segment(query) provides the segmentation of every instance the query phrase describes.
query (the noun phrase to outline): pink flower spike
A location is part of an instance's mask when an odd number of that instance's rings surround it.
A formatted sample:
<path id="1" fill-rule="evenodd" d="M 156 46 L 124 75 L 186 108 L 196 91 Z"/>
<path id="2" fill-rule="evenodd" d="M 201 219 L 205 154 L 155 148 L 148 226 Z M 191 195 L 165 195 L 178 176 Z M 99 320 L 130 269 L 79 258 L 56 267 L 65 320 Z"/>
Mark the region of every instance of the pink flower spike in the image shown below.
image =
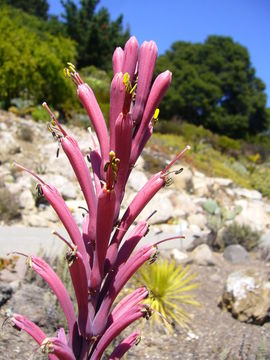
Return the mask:
<path id="1" fill-rule="evenodd" d="M 148 126 L 154 115 L 155 111 L 170 85 L 172 76 L 171 72 L 167 70 L 159 75 L 155 80 L 153 85 L 150 91 L 146 104 L 141 122 L 133 140 L 131 162 L 131 164 L 135 164 L 136 161 L 139 155 L 138 150 L 140 142 L 143 137 L 145 131 L 147 130 Z"/>
<path id="2" fill-rule="evenodd" d="M 134 78 L 134 75 L 136 68 L 139 46 L 137 39 L 133 36 L 127 41 L 125 45 L 124 52 L 124 56 L 122 72 L 123 74 L 128 73 L 130 77 L 131 84 Z"/>
<path id="3" fill-rule="evenodd" d="M 93 353 L 90 358 L 90 360 L 100 360 L 102 355 L 105 350 L 109 345 L 113 339 L 117 337 L 125 328 L 135 321 L 144 316 L 144 314 L 142 311 L 142 306 L 138 305 L 136 309 L 135 309 L 129 314 L 123 318 L 120 319 L 122 320 L 115 323 L 114 323 L 109 327 L 100 339 Z"/>
<path id="4" fill-rule="evenodd" d="M 98 138 L 101 152 L 102 159 L 107 160 L 109 151 L 109 137 L 107 128 L 106 123 L 93 91 L 87 84 L 83 83 L 78 85 L 78 89 L 77 91 L 79 99 L 83 105 L 88 114 Z"/>
<path id="5" fill-rule="evenodd" d="M 130 351 L 130 348 L 137 344 L 140 339 L 140 333 L 137 331 L 136 331 L 123 340 L 114 350 L 109 357 L 109 360 L 120 360 L 129 349 Z"/>
<path id="6" fill-rule="evenodd" d="M 114 75 L 122 71 L 124 56 L 124 52 L 122 48 L 121 47 L 117 47 L 114 52 L 113 54 L 112 61 L 113 69 L 113 73 Z"/>
<path id="7" fill-rule="evenodd" d="M 95 250 L 93 267 L 91 273 L 91 279 L 90 283 L 91 289 L 95 289 L 100 286 L 103 278 L 104 270 L 104 263 L 108 246 L 109 241 L 113 226 L 114 215 L 115 205 L 115 194 L 114 190 L 107 190 L 106 185 L 101 191 L 98 196 L 97 214 L 96 233 L 96 246 Z"/>
<path id="8" fill-rule="evenodd" d="M 46 354 L 48 354 L 53 353 L 58 359 L 65 360 L 76 360 L 76 358 L 70 347 L 63 342 L 58 338 L 54 337 L 50 338 L 48 338 L 44 339 L 41 345 L 41 351 Z"/>
<path id="9" fill-rule="evenodd" d="M 72 339 L 77 327 L 76 318 L 75 312 L 69 295 L 62 282 L 52 268 L 42 259 L 33 255 L 28 258 L 27 262 L 29 266 L 43 278 L 48 284 L 52 290 L 55 294 L 62 308 L 64 313 L 67 320 L 69 332 L 71 339 L 72 344 Z"/>
<path id="10" fill-rule="evenodd" d="M 10 320 L 11 320 L 13 326 L 17 329 L 21 331 L 22 330 L 26 332 L 40 345 L 42 344 L 43 340 L 47 337 L 45 333 L 35 324 L 24 316 L 17 314 L 13 314 L 13 315 Z"/>
<path id="11" fill-rule="evenodd" d="M 122 113 L 125 100 L 126 93 L 126 89 L 124 84 L 123 81 L 123 76 L 122 72 L 119 72 L 114 75 L 111 85 L 110 102 L 110 149 L 114 151 L 115 151 L 115 123 L 120 113 Z"/>
<path id="12" fill-rule="evenodd" d="M 149 42 L 145 41 L 141 46 L 139 51 L 138 64 L 138 83 L 136 91 L 136 98 L 134 107 L 132 111 L 132 119 L 135 124 L 140 123 L 148 96 L 149 92 L 156 62 L 158 50 L 155 42 L 151 41 Z"/>

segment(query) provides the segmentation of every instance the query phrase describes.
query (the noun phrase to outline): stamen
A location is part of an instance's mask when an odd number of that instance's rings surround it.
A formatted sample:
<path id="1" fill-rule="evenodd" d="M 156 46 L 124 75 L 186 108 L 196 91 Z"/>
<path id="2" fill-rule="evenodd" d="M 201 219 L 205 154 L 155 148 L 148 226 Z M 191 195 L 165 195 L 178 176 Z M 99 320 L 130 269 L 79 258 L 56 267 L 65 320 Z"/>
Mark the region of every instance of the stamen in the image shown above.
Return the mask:
<path id="1" fill-rule="evenodd" d="M 61 240 L 62 240 L 73 252 L 75 247 L 71 246 L 73 245 L 71 244 L 61 235 L 56 231 L 52 231 L 52 234 L 56 236 Z"/>
<path id="2" fill-rule="evenodd" d="M 59 122 L 56 118 L 56 117 L 50 109 L 46 102 L 43 102 L 42 106 L 46 109 L 50 116 L 52 120 L 52 126 L 55 126 L 55 123 L 59 129 L 63 135 L 63 136 L 67 136 L 67 133 L 66 132 L 62 127 Z"/>
<path id="3" fill-rule="evenodd" d="M 69 68 L 64 68 L 64 76 L 67 77 L 71 78 L 71 79 L 76 86 L 80 85 L 84 83 L 80 76 L 76 70 L 76 69 L 75 65 L 69 62 L 67 63 L 68 67 Z"/>
<path id="4" fill-rule="evenodd" d="M 104 172 L 106 172 L 106 186 L 107 190 L 112 190 L 114 187 L 115 182 L 116 184 L 117 178 L 118 166 L 118 162 L 120 162 L 120 159 L 116 158 L 115 153 L 114 151 L 110 151 L 109 156 L 109 160 L 104 166 Z"/>
<path id="5" fill-rule="evenodd" d="M 41 183 L 44 185 L 46 185 L 44 181 L 36 174 L 30 170 L 19 164 L 15 162 L 12 164 L 17 167 L 20 171 L 25 171 L 32 175 L 35 178 Z"/>
<path id="6" fill-rule="evenodd" d="M 176 161 L 183 157 L 183 156 L 187 151 L 191 149 L 192 148 L 188 145 L 187 145 L 184 150 L 175 157 L 162 171 L 161 174 L 164 175 L 165 175 L 172 166 Z"/>

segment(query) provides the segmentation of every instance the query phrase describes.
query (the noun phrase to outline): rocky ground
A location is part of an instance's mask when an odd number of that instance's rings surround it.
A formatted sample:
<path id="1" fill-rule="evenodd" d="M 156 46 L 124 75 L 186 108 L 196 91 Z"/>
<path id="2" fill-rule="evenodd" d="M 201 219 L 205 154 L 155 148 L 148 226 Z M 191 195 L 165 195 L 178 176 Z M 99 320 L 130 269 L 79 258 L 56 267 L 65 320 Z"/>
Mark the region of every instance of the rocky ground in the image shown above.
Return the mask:
<path id="1" fill-rule="evenodd" d="M 171 249 L 161 250 L 164 256 L 174 256 L 178 262 L 189 263 L 192 271 L 196 272 L 200 285 L 196 293 L 197 300 L 201 303 L 201 307 L 187 309 L 194 315 L 188 331 L 176 327 L 174 335 L 168 335 L 162 326 L 151 326 L 145 322 L 138 325 L 142 330 L 142 342 L 130 352 L 127 359 L 270 359 L 269 333 L 270 283 L 269 259 L 270 237 L 270 203 L 259 192 L 238 187 L 230 179 L 210 178 L 182 163 L 174 169 L 184 166 L 183 174 L 173 177 L 174 183 L 168 188 L 164 188 L 156 198 L 152 200 L 140 218 L 145 218 L 155 210 L 159 210 L 151 219 L 150 239 L 183 233 L 187 236 L 182 242 L 171 243 Z M 47 205 L 36 199 L 35 181 L 26 173 L 20 173 L 11 165 L 15 161 L 37 172 L 41 177 L 57 186 L 73 212 L 77 222 L 81 225 L 83 210 L 78 207 L 84 205 L 80 191 L 75 181 L 70 167 L 61 151 L 56 159 L 57 146 L 45 124 L 34 123 L 29 119 L 20 119 L 10 113 L 0 112 L 0 194 L 2 203 L 6 202 L 7 215 L 1 225 L 22 225 L 32 227 L 49 227 L 53 229 L 60 225 L 54 213 Z M 7 270 L 0 272 L 0 299 L 1 321 L 11 311 L 26 314 L 49 333 L 53 334 L 61 320 L 53 300 L 46 288 L 40 287 L 38 283 L 23 282 L 23 266 L 20 259 L 13 273 Z M 225 209 L 233 216 L 223 219 L 226 226 L 235 220 L 238 224 L 247 224 L 261 233 L 260 245 L 256 251 L 248 253 L 241 247 L 231 247 L 223 253 L 215 253 L 206 245 L 197 245 L 208 242 L 211 231 L 210 220 L 219 221 Z M 7 321 L 0 334 L 0 359 L 29 359 L 33 354 L 33 359 L 43 359 L 35 345 L 26 334 L 20 334 L 10 327 Z M 124 204 L 125 206 L 151 175 L 145 171 L 147 164 L 141 159 L 134 170 L 130 179 Z M 91 145 L 89 133 L 74 127 L 69 130 L 76 136 L 83 152 L 87 154 Z M 169 160 L 149 147 L 145 153 L 157 158 L 165 165 Z M 3 238 L 0 232 L 0 246 L 8 240 Z M 218 304 L 223 297 L 223 310 Z"/>

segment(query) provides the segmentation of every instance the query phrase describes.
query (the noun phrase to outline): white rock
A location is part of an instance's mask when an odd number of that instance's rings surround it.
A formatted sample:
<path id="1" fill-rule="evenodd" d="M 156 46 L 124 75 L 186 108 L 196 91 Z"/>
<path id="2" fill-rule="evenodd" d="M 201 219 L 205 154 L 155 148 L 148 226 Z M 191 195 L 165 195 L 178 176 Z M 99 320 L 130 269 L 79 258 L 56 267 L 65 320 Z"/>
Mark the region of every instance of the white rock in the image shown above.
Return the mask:
<path id="1" fill-rule="evenodd" d="M 224 178 L 220 178 L 216 177 L 214 179 L 213 177 L 213 182 L 220 186 L 224 187 L 228 187 L 229 186 L 233 184 L 231 183 L 233 183 L 231 179 Z"/>
<path id="2" fill-rule="evenodd" d="M 217 262 L 215 257 L 213 253 L 207 244 L 204 244 L 200 245 L 193 250 L 190 256 L 191 256 L 192 261 L 199 265 L 206 266 L 211 266 L 216 265 Z"/>
<path id="3" fill-rule="evenodd" d="M 240 224 L 244 224 L 249 225 L 254 229 L 259 230 L 263 230 L 268 226 L 270 225 L 270 214 L 267 213 L 264 208 L 264 203 L 261 201 L 254 201 L 256 200 L 250 201 L 242 200 L 240 201 L 236 201 L 235 204 L 241 206 L 242 210 L 239 215 L 235 216 L 235 221 L 239 223 Z"/>
<path id="4" fill-rule="evenodd" d="M 251 190 L 243 188 L 236 188 L 235 190 L 234 188 L 234 193 L 238 196 L 246 198 L 252 200 L 260 200 L 262 199 L 262 195 L 259 191 L 255 190 Z"/>
<path id="5" fill-rule="evenodd" d="M 205 215 L 201 214 L 192 214 L 188 216 L 187 220 L 190 225 L 195 225 L 199 227 L 201 229 L 205 228 L 207 223 L 207 219 Z"/>
<path id="6" fill-rule="evenodd" d="M 144 172 L 134 169 L 131 173 L 129 177 L 128 184 L 133 190 L 137 192 L 147 183 L 148 179 Z"/>
<path id="7" fill-rule="evenodd" d="M 29 209 L 29 210 L 34 208 L 35 206 L 35 201 L 33 197 L 32 192 L 29 190 L 27 189 L 20 193 L 19 199 L 20 205 L 22 208 Z"/>
<path id="8" fill-rule="evenodd" d="M 154 216 L 152 216 L 149 222 L 151 224 L 166 223 L 170 218 L 174 216 L 174 209 L 172 203 L 169 198 L 166 192 L 161 192 L 151 200 L 139 216 L 138 220 L 147 218 L 150 214 L 156 210 L 157 210 L 157 214 L 156 212 Z"/>
<path id="9" fill-rule="evenodd" d="M 172 255 L 175 260 L 179 262 L 185 261 L 188 257 L 188 256 L 185 252 L 178 250 L 180 249 L 174 248 L 171 252 Z"/>
<path id="10" fill-rule="evenodd" d="M 44 180 L 49 184 L 51 184 L 56 187 L 63 197 L 65 199 L 75 199 L 78 197 L 79 187 L 75 186 L 75 184 L 68 180 L 64 177 L 60 175 L 52 174 L 47 174 L 43 176 Z"/>

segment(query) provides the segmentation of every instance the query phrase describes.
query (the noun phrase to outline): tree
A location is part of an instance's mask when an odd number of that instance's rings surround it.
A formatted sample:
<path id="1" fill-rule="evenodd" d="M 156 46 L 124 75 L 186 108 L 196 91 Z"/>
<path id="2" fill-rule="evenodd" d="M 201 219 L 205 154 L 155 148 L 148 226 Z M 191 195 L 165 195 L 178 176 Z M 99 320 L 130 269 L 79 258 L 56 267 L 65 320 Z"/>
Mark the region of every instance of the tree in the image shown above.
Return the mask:
<path id="1" fill-rule="evenodd" d="M 24 11 L 32 15 L 34 15 L 43 19 L 47 19 L 48 17 L 48 13 L 49 5 L 47 1 L 48 0 L 0 0 L 0 5 L 6 4 L 23 10 Z"/>
<path id="2" fill-rule="evenodd" d="M 109 11 L 103 7 L 98 12 L 94 12 L 100 0 L 80 0 L 80 7 L 78 7 L 73 0 L 60 0 L 65 10 L 63 15 L 68 35 L 78 43 L 78 67 L 84 67 L 90 65 L 94 65 L 103 69 L 109 69 L 111 66 L 111 56 L 116 46 L 123 46 L 129 36 L 129 30 L 123 30 L 123 18 L 121 14 L 115 21 L 111 21 Z"/>
<path id="3" fill-rule="evenodd" d="M 54 106 L 63 109 L 63 105 L 69 102 L 73 92 L 68 82 L 63 75 L 63 69 L 68 61 L 74 61 L 76 54 L 75 45 L 73 41 L 62 36 L 54 36 L 48 32 L 44 31 L 44 22 L 33 16 L 27 14 L 20 10 L 9 7 L 1 7 L 0 12 L 1 21 L 0 24 L 0 97 L 3 107 L 7 108 L 10 104 L 10 100 L 21 96 L 22 94 L 35 103 L 42 103 L 45 99 Z"/>
<path id="4" fill-rule="evenodd" d="M 164 102 L 163 115 L 168 118 L 183 118 L 188 121 L 208 128 L 214 131 L 234 137 L 242 137 L 249 133 L 255 133 L 265 130 L 269 123 L 266 108 L 266 101 L 265 86 L 261 79 L 255 76 L 255 69 L 252 67 L 249 54 L 246 48 L 235 42 L 230 37 L 216 36 L 209 36 L 203 44 L 194 44 L 180 41 L 173 44 L 170 50 L 158 58 L 157 72 L 168 68 L 173 72 L 173 79 L 171 88 L 168 92 Z"/>

